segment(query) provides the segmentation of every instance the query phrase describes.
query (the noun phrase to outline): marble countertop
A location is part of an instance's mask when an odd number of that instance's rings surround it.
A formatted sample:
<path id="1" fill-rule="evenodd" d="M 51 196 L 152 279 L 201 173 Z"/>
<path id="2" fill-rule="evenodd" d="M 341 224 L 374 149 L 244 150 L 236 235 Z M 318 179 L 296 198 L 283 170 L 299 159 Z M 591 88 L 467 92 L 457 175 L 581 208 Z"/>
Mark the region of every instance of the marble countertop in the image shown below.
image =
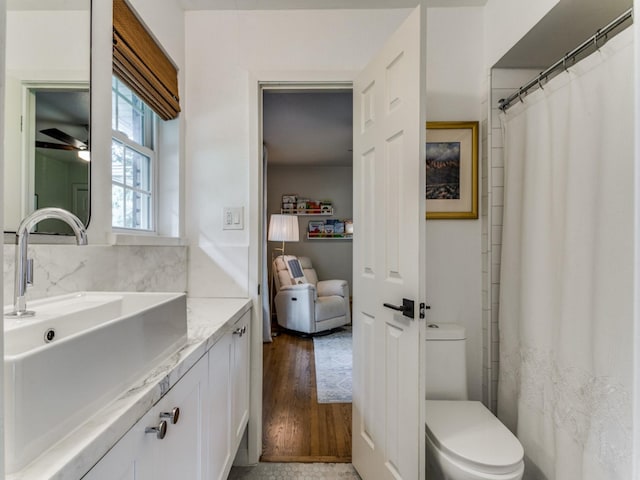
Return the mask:
<path id="1" fill-rule="evenodd" d="M 161 363 L 153 370 L 132 384 L 130 388 L 70 434 L 54 445 L 22 470 L 7 476 L 5 480 L 78 480 L 107 453 L 110 448 L 196 363 L 231 327 L 241 316 L 251 308 L 250 299 L 187 298 L 188 338 L 187 342 L 181 349 Z"/>

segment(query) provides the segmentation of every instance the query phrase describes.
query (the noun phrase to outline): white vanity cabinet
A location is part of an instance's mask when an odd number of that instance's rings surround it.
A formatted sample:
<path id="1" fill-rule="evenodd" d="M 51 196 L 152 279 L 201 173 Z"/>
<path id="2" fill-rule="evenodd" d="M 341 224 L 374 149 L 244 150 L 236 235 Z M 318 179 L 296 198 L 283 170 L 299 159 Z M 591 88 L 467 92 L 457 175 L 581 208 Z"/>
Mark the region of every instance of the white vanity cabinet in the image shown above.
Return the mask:
<path id="1" fill-rule="evenodd" d="M 207 422 L 205 406 L 208 391 L 207 362 L 205 357 L 193 366 L 156 405 L 129 430 L 125 436 L 85 476 L 83 480 L 173 480 L 180 478 L 199 480 L 205 480 L 206 437 L 203 430 Z M 149 428 L 167 429 L 163 435 Z"/>
<path id="2" fill-rule="evenodd" d="M 223 480 L 227 477 L 248 421 L 249 411 L 249 386 L 250 312 L 247 312 L 234 324 L 231 331 L 223 336 L 209 352 L 209 387 L 210 391 L 209 404 L 209 460 L 210 472 L 209 477 L 213 480 Z"/>
<path id="3" fill-rule="evenodd" d="M 223 327 L 225 332 L 210 349 L 112 448 L 83 478 L 83 480 L 225 480 L 228 475 L 248 422 L 249 412 L 250 327 L 251 313 L 249 309 L 234 323 Z M 177 421 L 173 423 L 176 408 L 180 409 Z M 166 429 L 164 436 L 151 428 L 159 430 Z"/>

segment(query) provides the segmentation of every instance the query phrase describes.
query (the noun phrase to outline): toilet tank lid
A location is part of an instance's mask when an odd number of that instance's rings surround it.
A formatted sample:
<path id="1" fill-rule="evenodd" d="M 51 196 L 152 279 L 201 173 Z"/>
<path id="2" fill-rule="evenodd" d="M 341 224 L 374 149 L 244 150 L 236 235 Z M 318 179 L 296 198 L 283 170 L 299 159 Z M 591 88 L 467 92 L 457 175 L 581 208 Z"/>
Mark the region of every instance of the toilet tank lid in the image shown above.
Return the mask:
<path id="1" fill-rule="evenodd" d="M 442 323 L 438 324 L 434 323 L 428 323 L 426 331 L 426 340 L 464 340 L 466 336 L 464 327 L 457 324 L 449 323 Z"/>

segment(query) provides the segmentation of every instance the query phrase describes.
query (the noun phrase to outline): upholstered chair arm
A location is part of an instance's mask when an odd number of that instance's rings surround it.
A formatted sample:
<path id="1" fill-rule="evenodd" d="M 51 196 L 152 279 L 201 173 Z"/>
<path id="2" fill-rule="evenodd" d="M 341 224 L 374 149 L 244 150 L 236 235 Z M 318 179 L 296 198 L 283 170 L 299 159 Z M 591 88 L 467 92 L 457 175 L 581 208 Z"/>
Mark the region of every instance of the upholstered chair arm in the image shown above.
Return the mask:
<path id="1" fill-rule="evenodd" d="M 316 287 L 311 284 L 306 283 L 302 284 L 290 285 L 282 286 L 278 293 L 278 294 L 289 295 L 297 295 L 295 294 L 304 295 L 309 295 L 313 299 L 317 298 L 318 293 Z"/>
<path id="2" fill-rule="evenodd" d="M 341 296 L 348 299 L 349 297 L 349 291 L 348 282 L 344 280 L 326 280 L 324 281 L 319 281 L 317 284 L 317 288 L 318 296 L 322 297 L 334 295 Z"/>

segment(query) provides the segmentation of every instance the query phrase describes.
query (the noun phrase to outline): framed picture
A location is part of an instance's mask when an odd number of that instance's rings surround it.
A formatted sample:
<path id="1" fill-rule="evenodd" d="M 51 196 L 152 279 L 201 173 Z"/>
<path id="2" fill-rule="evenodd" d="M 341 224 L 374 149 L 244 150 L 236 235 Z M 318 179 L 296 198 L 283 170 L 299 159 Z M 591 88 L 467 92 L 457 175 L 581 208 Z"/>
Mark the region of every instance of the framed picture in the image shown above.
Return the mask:
<path id="1" fill-rule="evenodd" d="M 478 122 L 426 122 L 426 219 L 478 219 Z"/>

